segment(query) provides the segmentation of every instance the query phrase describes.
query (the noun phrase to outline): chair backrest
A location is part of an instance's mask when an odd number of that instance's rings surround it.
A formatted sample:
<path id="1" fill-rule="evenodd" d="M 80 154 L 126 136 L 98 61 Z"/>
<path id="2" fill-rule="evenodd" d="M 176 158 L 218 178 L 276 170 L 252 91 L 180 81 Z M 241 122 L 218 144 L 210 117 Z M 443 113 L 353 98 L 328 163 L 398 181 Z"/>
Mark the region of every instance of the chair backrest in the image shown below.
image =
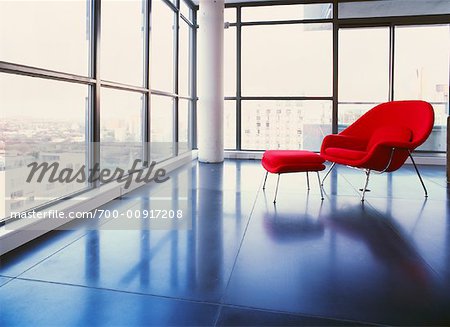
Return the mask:
<path id="1" fill-rule="evenodd" d="M 361 139 L 370 140 L 371 136 L 381 127 L 386 126 L 399 127 L 411 130 L 411 150 L 423 144 L 431 133 L 434 123 L 434 111 L 432 106 L 427 102 L 419 100 L 408 100 L 406 101 L 395 101 L 383 103 L 376 106 L 367 112 L 351 125 L 341 132 L 342 135 L 351 135 Z"/>

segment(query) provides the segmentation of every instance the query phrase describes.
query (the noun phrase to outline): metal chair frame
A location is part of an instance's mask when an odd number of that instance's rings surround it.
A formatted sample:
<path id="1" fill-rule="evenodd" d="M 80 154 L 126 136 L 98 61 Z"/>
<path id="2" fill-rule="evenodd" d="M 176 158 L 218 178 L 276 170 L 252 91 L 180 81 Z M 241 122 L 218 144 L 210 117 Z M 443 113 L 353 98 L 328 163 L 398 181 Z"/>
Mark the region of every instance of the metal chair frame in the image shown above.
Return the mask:
<path id="1" fill-rule="evenodd" d="M 391 154 L 388 162 L 386 166 L 383 170 L 379 171 L 372 170 L 370 169 L 364 169 L 366 176 L 364 188 L 360 189 L 361 192 L 362 190 L 361 202 L 365 202 L 365 195 L 367 191 L 371 190 L 367 189 L 371 172 L 373 171 L 380 174 L 386 172 L 390 165 L 392 161 L 394 153 L 396 148 L 392 148 L 391 150 Z M 401 149 L 403 150 L 407 150 L 412 163 L 418 176 L 424 191 L 424 194 L 426 198 L 428 197 L 428 193 L 418 168 L 412 156 L 410 149 Z M 323 183 L 330 173 L 334 168 L 337 162 L 333 162 L 331 166 L 322 180 L 320 184 L 323 189 Z M 349 166 L 347 166 L 355 169 L 359 169 L 354 167 Z"/>

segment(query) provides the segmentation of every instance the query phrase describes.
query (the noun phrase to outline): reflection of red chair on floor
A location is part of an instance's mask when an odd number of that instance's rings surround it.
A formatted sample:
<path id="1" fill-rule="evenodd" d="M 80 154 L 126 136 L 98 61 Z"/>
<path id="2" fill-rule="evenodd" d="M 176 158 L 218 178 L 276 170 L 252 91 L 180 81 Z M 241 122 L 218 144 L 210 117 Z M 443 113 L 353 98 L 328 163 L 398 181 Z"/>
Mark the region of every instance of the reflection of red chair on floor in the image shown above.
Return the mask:
<path id="1" fill-rule="evenodd" d="M 335 210 L 332 215 L 320 219 L 320 222 L 324 224 L 325 228 L 349 237 L 358 242 L 365 244 L 375 258 L 385 265 L 388 269 L 392 269 L 398 271 L 400 275 L 406 279 L 412 280 L 417 287 L 422 291 L 427 291 L 427 285 L 431 281 L 432 273 L 429 268 L 413 245 L 404 237 L 401 230 L 394 224 L 395 218 L 388 215 L 385 219 L 379 218 L 375 212 L 364 210 L 364 213 L 354 214 L 361 211 L 356 208 L 347 207 L 346 209 Z"/>
<path id="2" fill-rule="evenodd" d="M 321 146 L 321 157 L 333 163 L 322 181 L 322 183 L 337 163 L 366 170 L 366 181 L 362 193 L 362 202 L 368 185 L 370 172 L 374 170 L 380 172 L 391 172 L 400 168 L 409 156 L 410 157 L 427 197 L 427 191 L 411 153 L 416 148 L 425 142 L 432 130 L 434 122 L 434 112 L 432 107 L 429 103 L 422 101 L 393 101 L 378 105 L 365 114 L 339 134 L 326 136 Z"/>
<path id="3" fill-rule="evenodd" d="M 282 213 L 282 214 L 266 212 L 264 216 L 264 226 L 267 233 L 271 238 L 273 240 L 280 244 L 285 242 L 296 241 L 310 240 L 324 235 L 324 227 L 322 222 L 308 214 L 296 214 Z"/>

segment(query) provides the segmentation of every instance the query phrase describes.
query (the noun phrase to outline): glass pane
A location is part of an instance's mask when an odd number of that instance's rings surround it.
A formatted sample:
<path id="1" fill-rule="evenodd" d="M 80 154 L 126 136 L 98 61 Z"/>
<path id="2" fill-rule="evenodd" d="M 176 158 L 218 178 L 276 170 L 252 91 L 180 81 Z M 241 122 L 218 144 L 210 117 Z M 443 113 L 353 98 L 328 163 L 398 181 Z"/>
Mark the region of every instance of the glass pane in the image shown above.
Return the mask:
<path id="1" fill-rule="evenodd" d="M 224 104 L 224 149 L 236 149 L 236 101 L 227 100 Z"/>
<path id="2" fill-rule="evenodd" d="M 224 35 L 224 88 L 225 96 L 236 96 L 236 72 L 237 68 L 236 61 L 236 27 L 231 27 L 225 30 Z"/>
<path id="3" fill-rule="evenodd" d="M 188 6 L 184 0 L 180 0 L 180 6 L 181 14 L 190 21 L 192 22 L 192 11 L 190 7 Z"/>
<path id="4" fill-rule="evenodd" d="M 224 13 L 224 21 L 230 23 L 235 23 L 236 21 L 236 8 L 225 8 Z"/>
<path id="5" fill-rule="evenodd" d="M 339 102 L 360 102 L 362 101 L 377 102 L 387 101 L 389 92 L 389 29 L 386 27 L 381 28 L 365 28 L 339 29 Z"/>
<path id="6" fill-rule="evenodd" d="M 375 17 L 394 16 L 424 15 L 431 14 L 450 14 L 450 2 L 441 0 L 404 0 L 400 1 L 396 0 L 370 0 L 372 1 L 352 2 L 347 2 L 339 3 L 339 18 Z"/>
<path id="7" fill-rule="evenodd" d="M 191 57 L 190 53 L 191 33 L 191 28 L 182 20 L 180 20 L 179 45 L 180 49 L 179 50 L 179 95 L 189 96 L 191 95 L 190 84 L 190 63 Z"/>
<path id="8" fill-rule="evenodd" d="M 101 55 L 102 64 L 101 71 L 101 75 L 102 79 L 140 86 L 144 86 L 144 75 L 145 19 L 145 1 L 141 0 L 118 1 L 110 0 L 108 1 L 102 1 L 102 15 L 101 40 L 102 44 Z"/>
<path id="9" fill-rule="evenodd" d="M 246 22 L 251 21 L 263 21 L 292 20 L 332 18 L 332 4 L 325 3 L 327 4 L 314 4 L 267 6 L 245 7 L 242 8 L 242 21 Z"/>
<path id="10" fill-rule="evenodd" d="M 395 66 L 394 75 L 394 96 L 396 100 L 413 99 L 419 99 L 431 102 L 435 110 L 435 125 L 432 134 L 425 145 L 419 148 L 423 150 L 446 151 L 446 122 L 449 111 L 448 105 L 449 97 L 449 74 L 450 40 L 450 25 L 435 25 L 431 26 L 421 26 L 395 27 L 395 58 L 394 62 Z"/>
<path id="11" fill-rule="evenodd" d="M 178 153 L 182 153 L 190 150 L 189 147 L 189 111 L 190 101 L 182 99 L 179 100 L 178 119 Z"/>
<path id="12" fill-rule="evenodd" d="M 151 98 L 151 161 L 160 161 L 173 156 L 173 144 L 174 140 L 173 137 L 174 133 L 173 114 L 173 98 L 164 96 L 152 95 Z"/>
<path id="13" fill-rule="evenodd" d="M 344 104 L 340 103 L 338 107 L 338 131 L 340 132 L 354 122 L 369 110 L 379 104 L 381 102 L 374 102 L 372 103 L 346 103 Z"/>
<path id="14" fill-rule="evenodd" d="M 143 123 L 144 97 L 142 94 L 138 93 L 112 89 L 108 88 L 102 88 L 101 93 L 101 99 L 102 103 L 100 116 L 101 140 L 101 165 L 102 169 L 107 168 L 111 169 L 120 168 L 126 170 L 130 169 L 136 159 L 143 159 L 142 127 Z M 136 162 L 135 168 L 142 168 L 142 162 Z"/>
<path id="15" fill-rule="evenodd" d="M 279 149 L 307 149 L 313 151 L 319 151 L 324 136 L 330 134 L 332 130 L 332 101 L 312 101 L 272 100 L 270 101 L 242 101 L 242 148 L 254 150 Z"/>
<path id="16" fill-rule="evenodd" d="M 447 126 L 446 121 L 448 113 L 448 101 L 447 104 L 439 103 L 432 103 L 434 109 L 435 115 L 435 123 L 431 134 L 424 144 L 416 149 L 423 151 L 435 151 L 446 152 L 447 146 Z"/>
<path id="17" fill-rule="evenodd" d="M 262 95 L 266 96 L 273 95 L 314 96 L 331 96 L 332 90 L 332 24 L 296 24 L 292 25 L 246 26 L 242 28 L 242 85 L 244 94 L 250 96 Z"/>
<path id="18" fill-rule="evenodd" d="M 161 0 L 156 0 L 152 2 L 152 6 L 151 53 L 151 68 L 150 72 L 151 78 L 151 85 L 152 89 L 174 92 L 174 31 L 175 15 L 171 8 Z"/>
<path id="19" fill-rule="evenodd" d="M 30 176 L 31 170 L 27 165 L 35 162 L 39 164 L 44 163 L 52 164 L 56 162 L 59 167 L 56 171 L 57 176 L 63 169 L 70 168 L 75 173 L 86 168 L 86 115 L 89 103 L 88 98 L 89 88 L 85 85 L 0 73 L 0 104 L 2 115 L 0 122 L 0 176 L 6 195 L 2 190 L 0 198 L 0 218 L 7 216 L 10 211 L 23 211 L 52 201 L 88 187 L 87 180 L 75 181 L 70 183 L 50 182 L 48 173 L 38 183 L 36 174 L 27 184 L 26 179 Z M 5 197 L 11 199 L 6 202 L 5 208 Z"/>
<path id="20" fill-rule="evenodd" d="M 88 5 L 85 1 L 0 1 L 0 60 L 59 71 L 67 72 L 85 76 L 89 75 L 89 54 L 90 32 Z"/>

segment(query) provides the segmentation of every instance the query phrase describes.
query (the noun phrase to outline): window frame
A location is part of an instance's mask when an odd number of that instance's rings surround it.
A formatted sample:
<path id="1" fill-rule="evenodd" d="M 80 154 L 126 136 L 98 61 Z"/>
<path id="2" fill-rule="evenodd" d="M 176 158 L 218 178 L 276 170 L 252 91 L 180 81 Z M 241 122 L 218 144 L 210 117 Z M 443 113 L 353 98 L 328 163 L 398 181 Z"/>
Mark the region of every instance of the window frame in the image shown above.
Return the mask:
<path id="1" fill-rule="evenodd" d="M 236 44 L 237 49 L 236 54 L 237 65 L 236 74 L 236 95 L 226 95 L 223 100 L 236 100 L 236 148 L 226 150 L 242 151 L 242 101 L 249 100 L 332 100 L 332 131 L 334 135 L 338 133 L 338 113 L 339 108 L 338 89 L 338 70 L 339 30 L 343 28 L 388 27 L 390 31 L 389 56 L 389 101 L 394 99 L 393 91 L 394 87 L 393 82 L 395 35 L 394 34 L 395 27 L 402 26 L 432 25 L 439 24 L 449 24 L 450 20 L 450 14 L 445 14 L 398 16 L 351 18 L 339 18 L 339 3 L 348 2 L 364 2 L 368 0 L 279 0 L 281 1 L 234 3 L 226 3 L 224 8 L 229 9 L 234 8 L 236 11 L 236 21 L 227 23 L 226 26 L 236 27 L 237 31 Z M 252 25 L 302 24 L 313 23 L 328 23 L 332 23 L 333 32 L 333 45 L 332 49 L 333 53 L 333 78 L 332 95 L 328 97 L 307 97 L 285 96 L 256 96 L 246 97 L 242 96 L 242 86 L 241 82 L 242 68 L 242 60 L 241 56 L 242 42 L 242 27 Z M 319 19 L 256 21 L 242 21 L 242 8 L 262 6 L 273 6 L 303 4 L 315 4 L 326 3 L 332 4 L 332 13 L 331 18 Z M 441 151 L 425 151 L 417 150 L 417 152 L 434 155 L 444 153 Z M 263 149 L 257 149 L 251 150 L 245 149 L 245 151 L 260 151 Z"/>
<path id="2" fill-rule="evenodd" d="M 145 20 L 144 27 L 144 86 L 138 86 L 102 79 L 101 70 L 101 1 L 89 0 L 86 9 L 87 15 L 86 22 L 89 27 L 90 36 L 89 53 L 89 74 L 85 76 L 61 71 L 56 71 L 38 67 L 24 65 L 11 62 L 0 61 L 0 72 L 8 74 L 24 75 L 39 78 L 86 85 L 89 89 L 89 109 L 86 115 L 87 132 L 86 136 L 88 148 L 87 168 L 90 169 L 100 162 L 100 122 L 102 101 L 101 100 L 101 88 L 108 88 L 130 92 L 136 92 L 143 95 L 145 108 L 142 115 L 142 139 L 144 151 L 143 158 L 145 165 L 140 169 L 146 169 L 150 164 L 150 150 L 148 146 L 151 142 L 150 122 L 151 116 L 151 103 L 150 98 L 152 94 L 174 98 L 173 126 L 174 142 L 178 145 L 178 99 L 185 99 L 190 101 L 189 112 L 189 132 L 188 149 L 192 150 L 196 143 L 196 130 L 195 126 L 197 99 L 196 79 L 197 7 L 191 0 L 143 0 Z M 174 12 L 175 18 L 174 59 L 174 68 L 175 92 L 171 93 L 155 90 L 151 88 L 150 78 L 151 74 L 150 57 L 152 44 L 151 39 L 151 10 L 153 1 L 162 1 Z M 179 28 L 181 19 L 186 22 L 191 30 L 192 36 L 189 41 L 189 69 L 190 73 L 189 80 L 192 89 L 190 97 L 178 94 L 179 62 Z M 101 186 L 99 182 L 89 184 L 86 189 L 76 193 L 67 195 L 33 209 L 42 210 L 63 201 L 81 194 L 85 192 Z M 186 17 L 180 12 L 181 1 L 191 9 L 191 17 Z M 160 161 L 168 160 L 179 155 L 177 145 L 171 157 Z M 7 216 L 0 224 L 12 220 Z"/>

